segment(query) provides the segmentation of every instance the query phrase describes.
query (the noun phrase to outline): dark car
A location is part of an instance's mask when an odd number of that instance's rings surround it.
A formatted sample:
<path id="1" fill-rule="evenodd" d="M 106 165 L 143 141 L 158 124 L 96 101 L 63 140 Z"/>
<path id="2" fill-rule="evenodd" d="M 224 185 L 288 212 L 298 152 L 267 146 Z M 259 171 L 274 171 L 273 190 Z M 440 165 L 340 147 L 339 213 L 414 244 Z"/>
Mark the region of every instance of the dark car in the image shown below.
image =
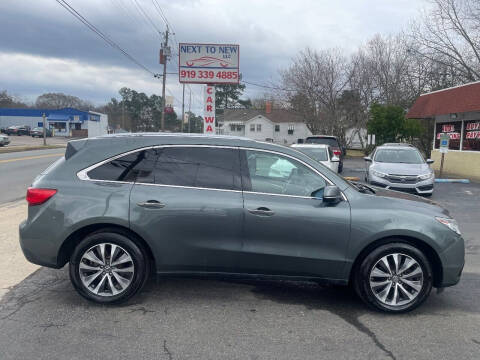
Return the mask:
<path id="1" fill-rule="evenodd" d="M 39 137 L 39 138 L 43 137 L 43 128 L 39 127 L 35 127 L 37 128 L 33 128 L 30 132 L 30 135 L 33 137 Z M 50 137 L 52 136 L 52 132 L 50 129 L 46 129 L 46 137 Z"/>
<path id="2" fill-rule="evenodd" d="M 8 135 L 15 135 L 19 136 L 24 135 L 30 135 L 30 127 L 25 125 L 21 125 L 23 126 L 11 126 L 6 129 L 5 132 Z"/>
<path id="3" fill-rule="evenodd" d="M 33 263 L 60 269 L 69 261 L 70 277 L 74 287 L 84 298 L 101 303 L 116 303 L 127 300 L 143 287 L 151 271 L 160 276 L 198 276 L 285 279 L 351 284 L 361 298 L 373 308 L 390 312 L 403 312 L 413 309 L 425 300 L 433 287 L 451 286 L 459 281 L 464 263 L 464 241 L 455 222 L 443 208 L 423 198 L 384 189 L 376 191 L 365 185 L 351 184 L 305 154 L 283 146 L 236 137 L 163 134 L 128 134 L 70 141 L 64 156 L 38 176 L 27 192 L 28 219 L 20 224 L 20 244 L 27 259 Z"/>
<path id="4" fill-rule="evenodd" d="M 343 159 L 346 154 L 346 150 L 345 147 L 341 146 L 337 138 L 338 137 L 327 135 L 316 135 L 305 138 L 305 144 L 324 144 L 328 145 L 332 148 L 333 152 L 340 160 L 338 167 L 338 172 L 341 173 L 343 169 Z"/>

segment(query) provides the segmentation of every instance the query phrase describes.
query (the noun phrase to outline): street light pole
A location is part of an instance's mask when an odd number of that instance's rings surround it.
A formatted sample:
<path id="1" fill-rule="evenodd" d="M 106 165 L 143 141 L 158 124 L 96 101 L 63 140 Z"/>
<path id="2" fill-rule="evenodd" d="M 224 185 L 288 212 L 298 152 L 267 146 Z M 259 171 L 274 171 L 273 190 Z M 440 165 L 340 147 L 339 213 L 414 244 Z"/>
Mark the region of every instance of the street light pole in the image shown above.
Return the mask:
<path id="1" fill-rule="evenodd" d="M 42 116 L 43 120 L 43 145 L 45 146 L 47 145 L 46 140 L 46 116 L 44 112 Z"/>

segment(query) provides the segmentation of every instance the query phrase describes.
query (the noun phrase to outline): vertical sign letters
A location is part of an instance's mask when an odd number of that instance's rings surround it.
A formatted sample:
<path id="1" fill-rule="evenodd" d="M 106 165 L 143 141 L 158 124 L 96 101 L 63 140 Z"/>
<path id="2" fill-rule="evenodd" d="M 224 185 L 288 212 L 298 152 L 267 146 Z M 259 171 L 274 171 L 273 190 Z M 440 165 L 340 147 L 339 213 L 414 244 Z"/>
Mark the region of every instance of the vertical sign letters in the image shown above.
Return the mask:
<path id="1" fill-rule="evenodd" d="M 203 133 L 213 135 L 215 134 L 215 85 L 205 85 L 205 93 L 204 116 L 204 128 Z"/>

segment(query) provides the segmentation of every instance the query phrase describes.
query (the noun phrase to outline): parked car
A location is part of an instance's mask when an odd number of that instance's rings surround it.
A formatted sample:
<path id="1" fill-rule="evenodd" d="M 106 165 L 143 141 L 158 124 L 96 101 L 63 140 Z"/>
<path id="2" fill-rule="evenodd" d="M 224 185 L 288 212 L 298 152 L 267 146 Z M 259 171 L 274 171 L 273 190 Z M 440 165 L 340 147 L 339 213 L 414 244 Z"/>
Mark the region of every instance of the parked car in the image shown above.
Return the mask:
<path id="1" fill-rule="evenodd" d="M 0 147 L 8 145 L 10 142 L 10 140 L 8 136 L 1 134 L 0 135 Z"/>
<path id="2" fill-rule="evenodd" d="M 5 132 L 8 135 L 15 135 L 19 136 L 24 135 L 30 135 L 30 127 L 25 125 L 21 126 L 11 126 L 6 129 Z"/>
<path id="3" fill-rule="evenodd" d="M 434 161 L 430 159 L 425 160 L 418 150 L 418 149 L 408 144 L 402 146 L 389 144 L 377 147 L 371 156 L 364 158 L 367 164 L 365 179 L 369 184 L 393 190 L 405 191 L 417 194 L 429 196 L 433 194 L 434 186 L 434 173 L 429 165 Z"/>
<path id="4" fill-rule="evenodd" d="M 39 137 L 39 138 L 43 137 L 43 128 L 39 127 L 35 127 L 30 131 L 30 135 L 33 137 Z M 46 137 L 51 137 L 52 135 L 52 130 L 46 128 Z"/>
<path id="5" fill-rule="evenodd" d="M 323 135 L 316 135 L 305 138 L 305 144 L 324 144 L 328 145 L 332 148 L 333 152 L 340 160 L 338 166 L 338 173 L 341 173 L 343 170 L 343 159 L 346 154 L 346 150 L 345 147 L 341 146 L 339 141 L 335 136 Z"/>
<path id="6" fill-rule="evenodd" d="M 464 242 L 457 225 L 446 210 L 424 198 L 348 182 L 308 156 L 288 147 L 237 137 L 163 134 L 125 134 L 70 141 L 64 156 L 38 176 L 27 192 L 28 219 L 20 224 L 20 244 L 28 261 L 48 267 L 62 268 L 68 261 L 71 281 L 77 292 L 88 300 L 108 304 L 127 300 L 143 287 L 151 270 L 161 276 L 209 276 L 308 280 L 352 285 L 363 300 L 375 309 L 397 313 L 414 309 L 427 298 L 432 288 L 455 285 L 459 281 L 464 263 Z"/>
<path id="7" fill-rule="evenodd" d="M 293 144 L 290 146 L 304 153 L 325 166 L 329 168 L 337 174 L 340 160 L 338 156 L 334 155 L 332 148 L 328 145 L 322 144 Z"/>

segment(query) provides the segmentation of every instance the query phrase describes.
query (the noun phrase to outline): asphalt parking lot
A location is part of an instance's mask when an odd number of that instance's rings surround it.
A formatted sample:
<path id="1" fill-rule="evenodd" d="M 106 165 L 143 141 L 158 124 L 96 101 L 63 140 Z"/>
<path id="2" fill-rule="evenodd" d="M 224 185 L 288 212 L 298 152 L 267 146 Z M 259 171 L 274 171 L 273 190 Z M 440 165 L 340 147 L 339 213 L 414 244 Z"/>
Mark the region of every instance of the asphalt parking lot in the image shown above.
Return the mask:
<path id="1" fill-rule="evenodd" d="M 9 135 L 10 143 L 7 147 L 14 147 L 35 146 L 39 146 L 43 145 L 43 138 L 41 138 L 22 135 L 22 136 L 13 135 Z M 47 137 L 47 145 L 66 145 L 70 138 L 60 137 Z"/>
<path id="2" fill-rule="evenodd" d="M 261 281 L 230 281 L 195 279 L 152 279 L 141 294 L 122 306 L 102 306 L 89 303 L 77 295 L 68 278 L 68 269 L 56 270 L 31 268 L 32 273 L 15 285 L 1 282 L 4 291 L 0 303 L 0 359 L 254 359 L 480 359 L 480 184 L 467 184 L 437 184 L 432 199 L 447 207 L 459 223 L 466 242 L 466 264 L 461 283 L 438 294 L 433 292 L 423 306 L 408 314 L 393 316 L 370 311 L 347 289 L 304 283 Z M 26 209 L 23 201 L 0 207 L 0 229 L 13 229 L 21 221 Z M 359 176 L 363 161 L 349 159 L 345 164 L 345 175 Z M 10 260 L 10 266 L 26 266 L 23 260 L 11 259 L 4 249 L 0 247 L 0 264 Z M 17 234 L 9 230 L 0 234 L 1 245 L 18 242 Z"/>

